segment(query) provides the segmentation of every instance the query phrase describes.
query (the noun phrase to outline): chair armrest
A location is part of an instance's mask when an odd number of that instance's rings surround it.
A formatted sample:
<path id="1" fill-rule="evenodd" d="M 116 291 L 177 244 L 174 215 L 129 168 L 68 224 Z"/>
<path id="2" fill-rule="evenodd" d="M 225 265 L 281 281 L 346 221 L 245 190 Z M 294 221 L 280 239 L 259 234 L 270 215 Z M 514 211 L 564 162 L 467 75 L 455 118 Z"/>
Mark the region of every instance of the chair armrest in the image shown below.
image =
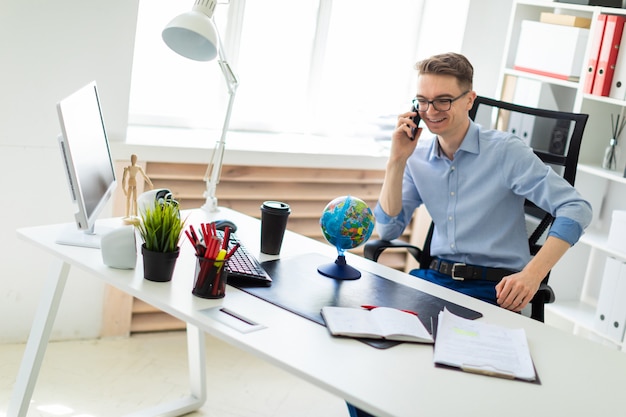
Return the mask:
<path id="1" fill-rule="evenodd" d="M 553 303 L 555 300 L 555 294 L 552 288 L 546 283 L 542 282 L 539 288 L 533 297 L 532 302 L 536 302 L 539 301 L 545 304 Z"/>
<path id="2" fill-rule="evenodd" d="M 407 250 L 415 259 L 419 260 L 422 254 L 422 250 L 416 246 L 398 239 L 395 239 L 390 241 L 386 240 L 369 240 L 364 247 L 364 257 L 376 262 L 383 251 L 389 248 L 406 248 Z"/>
<path id="3" fill-rule="evenodd" d="M 531 318 L 532 318 L 541 322 L 545 322 L 545 310 L 544 308 L 545 304 L 553 303 L 555 300 L 555 295 L 553 290 L 546 282 L 542 282 L 538 290 L 533 297 L 531 301 Z"/>

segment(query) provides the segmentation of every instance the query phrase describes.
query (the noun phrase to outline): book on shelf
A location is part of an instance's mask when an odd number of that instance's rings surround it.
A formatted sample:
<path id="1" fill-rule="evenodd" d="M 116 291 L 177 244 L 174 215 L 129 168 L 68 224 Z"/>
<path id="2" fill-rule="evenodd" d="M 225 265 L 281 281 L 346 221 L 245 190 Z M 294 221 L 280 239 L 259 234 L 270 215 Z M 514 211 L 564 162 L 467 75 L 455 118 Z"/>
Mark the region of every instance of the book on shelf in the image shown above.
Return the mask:
<path id="1" fill-rule="evenodd" d="M 510 379 L 517 379 L 532 382 L 538 380 L 531 357 L 525 332 L 523 328 L 511 329 L 501 326 L 473 320 L 468 320 L 455 315 L 445 309 L 439 314 L 433 360 L 435 364 L 448 366 L 468 372 Z"/>
<path id="2" fill-rule="evenodd" d="M 545 23 L 576 27 L 585 28 L 590 29 L 592 19 L 578 16 L 563 14 L 543 12 L 540 15 L 540 22 Z"/>
<path id="3" fill-rule="evenodd" d="M 344 336 L 358 338 L 383 339 L 388 340 L 424 343 L 430 344 L 434 343 L 433 338 L 416 314 L 389 307 L 378 307 L 369 309 L 350 307 L 326 306 L 320 311 L 330 333 L 335 336 Z"/>

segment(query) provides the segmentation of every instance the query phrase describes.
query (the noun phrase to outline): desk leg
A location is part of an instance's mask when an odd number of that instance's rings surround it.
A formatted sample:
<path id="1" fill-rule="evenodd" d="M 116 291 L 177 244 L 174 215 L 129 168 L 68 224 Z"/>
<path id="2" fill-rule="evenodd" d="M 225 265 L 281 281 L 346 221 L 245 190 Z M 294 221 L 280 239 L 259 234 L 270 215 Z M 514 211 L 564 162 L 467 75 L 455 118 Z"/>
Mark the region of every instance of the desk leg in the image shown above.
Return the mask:
<path id="1" fill-rule="evenodd" d="M 26 346 L 8 409 L 7 417 L 25 417 L 28 410 L 36 382 L 47 346 L 49 338 L 68 276 L 70 265 L 60 260 L 55 259 L 44 284 L 40 301 Z"/>
<path id="2" fill-rule="evenodd" d="M 187 339 L 190 393 L 188 397 L 168 403 L 159 405 L 152 408 L 128 415 L 125 417 L 147 417 L 151 416 L 168 417 L 182 416 L 200 408 L 205 402 L 207 397 L 206 376 L 206 359 L 205 334 L 195 326 L 187 323 Z"/>
<path id="3" fill-rule="evenodd" d="M 25 417 L 27 413 L 53 325 L 70 269 L 70 264 L 55 259 L 42 289 L 42 296 L 32 326 L 9 405 L 7 417 Z M 195 326 L 188 324 L 187 329 L 188 358 L 190 391 L 190 396 L 170 403 L 164 404 L 133 414 L 132 417 L 147 416 L 156 416 L 171 417 L 184 415 L 201 407 L 206 402 L 206 367 L 205 336 L 203 332 Z"/>

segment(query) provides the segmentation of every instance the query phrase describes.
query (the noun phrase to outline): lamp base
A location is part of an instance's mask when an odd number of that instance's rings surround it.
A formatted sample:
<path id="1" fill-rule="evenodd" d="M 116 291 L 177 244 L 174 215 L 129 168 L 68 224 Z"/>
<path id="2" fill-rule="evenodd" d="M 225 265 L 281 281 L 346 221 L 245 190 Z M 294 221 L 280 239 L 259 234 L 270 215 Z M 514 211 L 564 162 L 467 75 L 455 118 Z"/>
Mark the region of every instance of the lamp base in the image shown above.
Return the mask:
<path id="1" fill-rule="evenodd" d="M 210 203 L 208 202 L 201 206 L 201 210 L 202 209 L 207 212 L 212 213 L 219 211 L 219 210 L 216 203 Z"/>
<path id="2" fill-rule="evenodd" d="M 352 280 L 359 279 L 361 275 L 360 271 L 346 263 L 345 256 L 339 255 L 334 263 L 327 264 L 321 265 L 317 268 L 318 272 L 326 276 L 334 279 L 345 280 Z"/>
<path id="3" fill-rule="evenodd" d="M 211 213 L 213 213 L 219 211 L 218 206 L 218 199 L 214 196 L 206 196 L 205 194 L 206 198 L 205 204 L 201 207 L 204 211 Z"/>

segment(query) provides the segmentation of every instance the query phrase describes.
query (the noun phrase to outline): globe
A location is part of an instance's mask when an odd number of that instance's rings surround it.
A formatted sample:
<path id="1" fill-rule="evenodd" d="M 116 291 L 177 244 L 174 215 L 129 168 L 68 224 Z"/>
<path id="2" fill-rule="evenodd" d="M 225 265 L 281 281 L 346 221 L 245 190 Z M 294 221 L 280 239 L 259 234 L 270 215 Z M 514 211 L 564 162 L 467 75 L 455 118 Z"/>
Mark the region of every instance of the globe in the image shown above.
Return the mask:
<path id="1" fill-rule="evenodd" d="M 363 200 L 348 195 L 335 198 L 325 207 L 320 218 L 320 226 L 326 240 L 338 249 L 338 257 L 334 264 L 319 266 L 318 271 L 327 276 L 340 279 L 357 279 L 361 275 L 359 271 L 347 265 L 345 259 L 345 250 L 356 248 L 367 241 L 373 232 L 375 223 L 375 219 L 370 208 Z"/>

